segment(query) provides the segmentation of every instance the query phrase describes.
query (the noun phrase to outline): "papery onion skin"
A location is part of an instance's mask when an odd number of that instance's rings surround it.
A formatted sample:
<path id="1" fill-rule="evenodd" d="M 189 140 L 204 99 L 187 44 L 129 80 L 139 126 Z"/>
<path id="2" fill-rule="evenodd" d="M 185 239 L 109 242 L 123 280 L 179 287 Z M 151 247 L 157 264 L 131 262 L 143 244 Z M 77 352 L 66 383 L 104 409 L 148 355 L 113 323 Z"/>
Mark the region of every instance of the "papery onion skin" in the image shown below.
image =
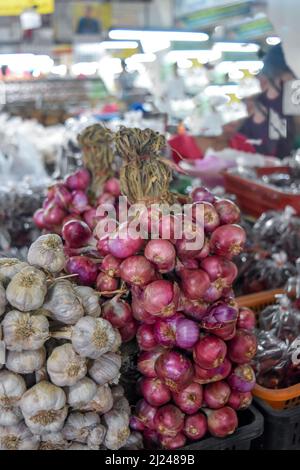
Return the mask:
<path id="1" fill-rule="evenodd" d="M 184 447 L 186 443 L 186 439 L 185 435 L 181 432 L 176 435 L 177 436 L 172 437 L 166 436 L 161 436 L 160 438 L 160 442 L 161 446 L 165 449 L 172 450 L 178 449 Z"/>
<path id="2" fill-rule="evenodd" d="M 246 239 L 246 235 L 244 229 L 237 225 L 233 225 L 229 224 L 218 227 L 212 234 L 210 242 L 211 249 L 214 254 L 225 257 L 231 260 L 235 256 L 241 253 L 244 247 Z"/>
<path id="3" fill-rule="evenodd" d="M 225 302 L 220 301 L 213 304 L 208 310 L 207 315 L 202 321 L 202 328 L 221 328 L 227 324 L 231 324 L 237 320 L 238 310 L 232 306 Z"/>
<path id="4" fill-rule="evenodd" d="M 159 356 L 164 352 L 163 348 L 159 347 L 151 351 L 145 351 L 141 352 L 138 358 L 137 364 L 137 368 L 140 373 L 147 377 L 152 378 L 157 377 L 157 374 L 155 370 L 155 363 Z"/>
<path id="5" fill-rule="evenodd" d="M 251 392 L 244 392 L 246 393 L 239 392 L 232 390 L 227 405 L 236 410 L 243 410 L 249 408 L 252 402 L 253 397 L 252 396 Z"/>
<path id="6" fill-rule="evenodd" d="M 139 401 L 138 402 L 135 409 L 135 413 L 137 417 L 144 425 L 146 427 L 152 430 L 156 430 L 156 425 L 154 424 L 154 420 L 157 410 L 157 408 L 152 406 L 146 402 L 147 401 L 143 399 Z"/>
<path id="7" fill-rule="evenodd" d="M 102 272 L 100 272 L 97 277 L 96 282 L 96 289 L 100 292 L 113 292 L 117 290 L 118 288 L 119 283 L 118 279 L 110 277 L 110 276 Z M 108 296 L 112 294 L 110 294 L 105 294 L 105 296 Z"/>
<path id="8" fill-rule="evenodd" d="M 175 334 L 175 340 L 177 347 L 184 349 L 189 349 L 193 347 L 197 342 L 199 338 L 200 333 L 198 325 L 193 321 L 189 319 L 184 318 L 178 320 L 177 326 Z"/>
<path id="9" fill-rule="evenodd" d="M 96 264 L 91 261 L 88 257 L 84 256 L 72 256 L 67 262 L 66 267 L 66 271 L 70 274 L 78 274 L 78 277 L 74 278 L 75 280 L 80 282 L 80 284 L 88 286 L 93 286 L 97 278 L 98 272 L 98 268 Z"/>
<path id="10" fill-rule="evenodd" d="M 136 322 L 133 320 L 127 323 L 128 324 L 121 328 L 120 327 L 119 331 L 121 335 L 122 341 L 125 343 L 130 341 L 134 338 L 135 338 L 137 332 L 138 326 L 137 322 Z"/>
<path id="11" fill-rule="evenodd" d="M 150 240 L 147 244 L 145 248 L 144 253 L 145 257 L 152 263 L 153 263 L 155 267 L 158 271 L 162 273 L 166 273 L 173 270 L 175 265 L 176 252 L 174 247 L 172 243 L 168 240 L 164 240 L 158 239 L 160 240 Z"/>
<path id="12" fill-rule="evenodd" d="M 122 299 L 114 298 L 113 299 L 104 303 L 101 308 L 102 310 L 102 314 L 103 318 L 107 320 L 116 328 L 121 328 L 126 326 L 132 319 L 132 313 L 130 305 Z"/>
<path id="13" fill-rule="evenodd" d="M 74 248 L 79 248 L 85 246 L 88 242 L 92 235 L 92 233 L 89 227 L 85 222 L 77 220 L 71 220 L 63 225 L 62 230 L 62 236 L 64 240 L 68 245 L 69 247 Z"/>
<path id="14" fill-rule="evenodd" d="M 183 389 L 191 383 L 193 379 L 194 370 L 191 361 L 181 353 L 174 351 L 167 351 L 159 356 L 155 364 L 155 370 L 159 378 L 161 378 L 171 391 L 176 393 Z"/>
<path id="15" fill-rule="evenodd" d="M 205 330 L 209 333 L 213 333 L 216 336 L 220 338 L 225 341 L 228 341 L 235 337 L 236 331 L 236 323 L 234 320 L 234 322 L 226 324 L 226 325 L 220 328 L 208 329 L 206 326 Z"/>
<path id="16" fill-rule="evenodd" d="M 254 312 L 250 309 L 242 307 L 243 308 L 240 308 L 238 317 L 237 322 L 237 328 L 246 330 L 251 331 L 255 330 L 256 324 L 256 317 Z"/>
<path id="17" fill-rule="evenodd" d="M 157 280 L 147 285 L 144 291 L 143 296 L 143 302 L 145 307 L 150 314 L 162 317 L 170 317 L 176 313 L 179 300 L 179 289 L 177 284 L 170 281 L 164 280 Z"/>
<path id="18" fill-rule="evenodd" d="M 158 409 L 154 418 L 154 422 L 157 432 L 161 435 L 165 436 L 174 437 L 183 429 L 184 423 L 184 415 L 179 408 L 172 404 L 168 404 L 163 406 Z"/>
<path id="19" fill-rule="evenodd" d="M 137 332 L 137 341 L 140 349 L 146 351 L 150 351 L 157 347 L 158 345 L 154 333 L 154 329 L 152 325 L 148 325 L 144 324 L 139 326 Z"/>
<path id="20" fill-rule="evenodd" d="M 213 436 L 223 438 L 229 435 L 234 433 L 238 426 L 238 419 L 235 411 L 227 406 L 216 410 L 207 410 L 208 417 L 207 421 L 208 425 L 208 430 Z"/>
<path id="21" fill-rule="evenodd" d="M 196 413 L 188 417 L 187 415 L 185 418 L 184 428 L 183 430 L 184 434 L 191 440 L 199 440 L 203 438 L 207 432 L 208 428 L 207 424 L 207 420 L 204 414 L 200 413 Z"/>
<path id="22" fill-rule="evenodd" d="M 223 363 L 226 356 L 227 351 L 227 347 L 224 341 L 212 335 L 207 335 L 199 340 L 195 346 L 193 352 L 193 356 L 195 361 L 201 368 L 206 369 L 211 369 L 215 368 L 219 366 Z"/>
<path id="23" fill-rule="evenodd" d="M 255 335 L 251 332 L 245 330 L 237 329 L 235 337 L 228 342 L 228 353 L 229 359 L 233 362 L 237 364 L 246 364 L 250 362 L 254 357 L 257 351 L 257 340 Z"/>
<path id="24" fill-rule="evenodd" d="M 142 378 L 140 384 L 140 389 L 141 393 L 148 403 L 153 406 L 158 407 L 162 406 L 168 403 L 171 399 L 171 392 L 162 381 L 157 377 L 153 378 Z"/>
<path id="25" fill-rule="evenodd" d="M 79 169 L 74 173 L 66 177 L 65 182 L 66 185 L 69 189 L 74 190 L 86 190 L 88 187 L 90 183 L 91 179 L 89 172 L 85 169 Z"/>
<path id="26" fill-rule="evenodd" d="M 209 304 L 200 299 L 201 300 L 193 300 L 189 299 L 183 295 L 181 291 L 179 306 L 179 311 L 183 311 L 186 315 L 192 318 L 197 321 L 199 321 L 203 319 L 207 314 L 207 309 L 208 311 Z"/>
<path id="27" fill-rule="evenodd" d="M 204 271 L 200 269 L 196 270 L 188 270 L 186 269 L 180 272 L 181 280 L 181 285 L 185 296 L 192 300 L 198 300 L 203 298 L 203 296 L 210 285 L 210 281 L 208 275 Z"/>
<path id="28" fill-rule="evenodd" d="M 154 269 L 151 263 L 144 256 L 138 255 L 128 257 L 122 262 L 120 266 L 120 276 L 122 280 L 130 284 L 141 286 L 147 285 L 153 279 L 154 275 Z"/>
<path id="29" fill-rule="evenodd" d="M 206 384 L 216 382 L 224 379 L 228 377 L 231 372 L 232 366 L 230 361 L 226 357 L 224 361 L 219 367 L 211 369 L 204 369 L 195 364 L 195 372 L 194 381 L 200 384 Z"/>
<path id="30" fill-rule="evenodd" d="M 241 214 L 240 210 L 237 205 L 233 202 L 229 200 L 225 199 L 222 199 L 215 202 L 214 206 L 219 216 L 221 225 L 222 224 L 235 224 L 239 222 Z"/>
<path id="31" fill-rule="evenodd" d="M 231 388 L 234 390 L 245 393 L 245 392 L 249 392 L 254 388 L 256 380 L 255 379 L 255 375 L 253 370 L 251 366 L 247 364 L 243 365 L 240 365 L 234 368 L 232 372 L 227 379 L 227 381 Z"/>
<path id="32" fill-rule="evenodd" d="M 231 390 L 229 386 L 226 382 L 222 381 L 218 381 L 210 384 L 207 384 L 204 388 L 204 401 L 207 406 L 212 409 L 217 409 L 221 408 L 226 405 L 228 401 L 230 396 Z"/>
<path id="33" fill-rule="evenodd" d="M 199 411 L 202 405 L 203 401 L 203 387 L 199 384 L 193 382 L 178 393 L 172 393 L 173 400 L 177 406 L 181 409 L 181 411 L 187 414 L 191 415 Z"/>

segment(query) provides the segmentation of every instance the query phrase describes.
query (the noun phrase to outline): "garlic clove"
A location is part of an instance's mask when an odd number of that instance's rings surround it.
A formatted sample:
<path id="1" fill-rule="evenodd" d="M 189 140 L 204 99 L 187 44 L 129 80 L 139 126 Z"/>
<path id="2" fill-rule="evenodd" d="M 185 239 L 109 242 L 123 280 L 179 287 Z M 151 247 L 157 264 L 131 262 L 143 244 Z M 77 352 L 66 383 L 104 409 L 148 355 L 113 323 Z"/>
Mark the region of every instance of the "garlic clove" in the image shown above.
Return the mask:
<path id="1" fill-rule="evenodd" d="M 64 253 L 63 244 L 61 239 L 58 235 L 54 234 L 41 235 L 31 246 L 30 246 L 27 259 L 29 264 L 42 268 L 51 273 L 57 273 L 63 270 L 66 263 L 66 259 Z"/>
<path id="2" fill-rule="evenodd" d="M 86 359 L 79 356 L 74 350 L 71 344 L 68 343 L 61 346 L 55 348 L 50 356 L 47 361 L 47 370 L 51 380 L 54 384 L 62 387 L 67 386 L 72 386 L 85 376 L 87 371 Z"/>
<path id="3" fill-rule="evenodd" d="M 28 313 L 22 313 L 16 310 L 12 310 L 6 314 L 2 323 L 3 331 L 3 338 L 7 349 L 13 351 L 32 350 L 36 350 L 42 347 L 49 337 L 49 323 L 47 319 L 44 315 L 32 315 Z"/>
<path id="4" fill-rule="evenodd" d="M 129 416 L 122 412 L 114 410 L 112 410 L 103 416 L 103 420 L 107 428 L 107 432 L 104 440 L 104 444 L 108 449 L 113 450 L 117 450 L 125 445 L 130 435 L 129 422 Z"/>
<path id="5" fill-rule="evenodd" d="M 103 414 L 111 410 L 113 406 L 113 399 L 109 385 L 105 383 L 105 385 L 97 387 L 96 393 L 90 402 L 80 408 L 81 411 L 93 411 L 100 414 Z"/>
<path id="6" fill-rule="evenodd" d="M 0 406 L 5 407 L 9 407 L 17 405 L 22 396 L 26 390 L 26 386 L 24 378 L 20 375 L 16 374 L 16 373 L 5 370 L 0 371 Z"/>
<path id="7" fill-rule="evenodd" d="M 46 358 L 46 351 L 44 347 L 34 351 L 20 351 L 22 352 L 14 351 L 8 351 L 6 361 L 6 368 L 11 371 L 16 373 L 23 374 L 30 374 L 40 369 L 44 365 Z"/>
<path id="8" fill-rule="evenodd" d="M 5 289 L 1 282 L 0 283 L 0 317 L 5 312 L 6 304 L 7 304 L 6 293 Z"/>
<path id="9" fill-rule="evenodd" d="M 78 321 L 72 330 L 72 344 L 75 350 L 80 356 L 95 359 L 110 351 L 115 342 L 116 337 L 114 328 L 112 326 L 107 320 L 100 318 L 94 318 L 89 316 L 85 316 Z"/>
<path id="10" fill-rule="evenodd" d="M 24 420 L 16 425 L 8 426 L 0 426 L 0 450 L 37 450 L 39 446 L 39 436 L 34 436 L 24 422 Z"/>
<path id="11" fill-rule="evenodd" d="M 23 312 L 34 310 L 40 308 L 43 304 L 47 292 L 46 275 L 41 271 L 33 267 L 29 266 L 24 268 L 13 277 L 6 290 L 6 296 L 9 303 L 17 309 Z"/>
<path id="12" fill-rule="evenodd" d="M 15 258 L 0 258 L 0 278 L 2 283 L 6 286 L 14 276 L 24 268 L 29 266 L 26 262 L 21 262 L 19 259 Z"/>
<path id="13" fill-rule="evenodd" d="M 99 301 L 99 297 L 95 291 L 95 290 L 90 287 L 84 286 L 73 286 L 74 290 L 76 294 L 80 299 L 82 303 L 83 307 L 85 311 L 85 314 L 96 318 L 100 316 L 101 314 L 101 309 Z"/>
<path id="14" fill-rule="evenodd" d="M 51 313 L 51 317 L 56 320 L 67 325 L 74 325 L 84 314 L 84 310 L 80 300 L 79 300 L 74 291 L 71 283 L 67 280 L 59 280 L 52 285 L 48 291 L 45 302 L 43 308 L 47 310 Z"/>
<path id="15" fill-rule="evenodd" d="M 94 361 L 88 372 L 90 376 L 97 384 L 102 385 L 109 383 L 117 383 L 120 375 L 121 361 L 121 356 L 115 353 L 108 352 Z"/>
<path id="16" fill-rule="evenodd" d="M 75 384 L 69 387 L 66 392 L 67 398 L 67 402 L 71 407 L 75 409 L 79 409 L 83 406 L 90 402 L 95 395 L 97 391 L 97 386 L 93 380 L 87 377 L 84 377 Z"/>

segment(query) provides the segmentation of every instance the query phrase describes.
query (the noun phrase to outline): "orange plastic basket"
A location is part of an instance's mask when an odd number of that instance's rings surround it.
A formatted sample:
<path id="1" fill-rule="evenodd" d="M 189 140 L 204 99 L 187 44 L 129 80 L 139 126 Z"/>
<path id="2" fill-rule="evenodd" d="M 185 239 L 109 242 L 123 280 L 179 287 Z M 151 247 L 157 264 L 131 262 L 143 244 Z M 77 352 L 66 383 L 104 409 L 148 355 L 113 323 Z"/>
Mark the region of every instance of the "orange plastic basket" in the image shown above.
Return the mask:
<path id="1" fill-rule="evenodd" d="M 253 395 L 267 402 L 273 409 L 282 410 L 293 408 L 300 405 L 300 383 L 287 388 L 276 390 L 266 388 L 257 384 L 253 391 Z M 238 303 L 240 307 L 247 307 L 252 309 L 257 315 L 257 320 L 259 324 L 259 313 L 266 307 L 275 303 L 275 295 L 284 293 L 284 289 L 278 289 L 276 290 L 266 291 L 237 298 Z"/>

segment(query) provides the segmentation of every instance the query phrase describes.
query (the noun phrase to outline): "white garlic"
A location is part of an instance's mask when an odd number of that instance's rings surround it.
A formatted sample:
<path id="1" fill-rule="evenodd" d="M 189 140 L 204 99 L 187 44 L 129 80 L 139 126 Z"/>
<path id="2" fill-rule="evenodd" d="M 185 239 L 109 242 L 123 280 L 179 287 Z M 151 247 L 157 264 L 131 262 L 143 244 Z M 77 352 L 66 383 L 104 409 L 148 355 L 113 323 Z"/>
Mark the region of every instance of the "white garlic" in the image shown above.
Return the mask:
<path id="1" fill-rule="evenodd" d="M 50 432 L 57 432 L 62 429 L 67 415 L 68 409 L 66 405 L 66 397 L 63 390 L 50 382 L 42 381 L 29 389 L 22 397 L 20 401 L 20 406 L 27 425 L 34 434 L 44 434 Z"/>
<path id="2" fill-rule="evenodd" d="M 19 407 L 18 406 L 4 407 L 0 405 L 0 426 L 10 426 L 18 424 L 19 422 L 23 420 L 23 416 Z"/>
<path id="3" fill-rule="evenodd" d="M 93 411 L 98 413 L 103 414 L 107 412 L 112 409 L 113 405 L 113 399 L 110 388 L 108 384 L 102 386 L 98 386 L 96 393 L 90 402 L 80 407 L 80 411 Z"/>
<path id="4" fill-rule="evenodd" d="M 91 450 L 89 446 L 87 445 L 82 444 L 78 443 L 72 443 L 68 448 L 67 450 L 74 451 L 89 451 Z"/>
<path id="5" fill-rule="evenodd" d="M 16 310 L 13 310 L 7 313 L 2 323 L 3 331 L 3 338 L 7 349 L 12 351 L 33 350 L 39 349 L 42 347 L 49 337 L 49 323 L 47 319 L 44 315 L 32 315 L 29 313 L 22 313 Z"/>
<path id="6" fill-rule="evenodd" d="M 0 317 L 5 311 L 5 310 L 7 302 L 6 297 L 6 293 L 5 289 L 0 281 Z"/>
<path id="7" fill-rule="evenodd" d="M 6 296 L 8 301 L 12 306 L 21 311 L 28 311 L 38 309 L 43 305 L 46 293 L 47 293 L 46 276 L 43 272 L 33 267 L 29 266 L 24 268 L 12 278 L 6 290 Z"/>
<path id="8" fill-rule="evenodd" d="M 24 268 L 29 266 L 26 262 L 21 262 L 19 259 L 15 258 L 0 258 L 0 278 L 4 285 L 6 286 L 14 276 Z"/>
<path id="9" fill-rule="evenodd" d="M 122 343 L 122 338 L 120 333 L 118 329 L 114 329 L 115 335 L 115 339 L 114 343 L 111 348 L 111 352 L 115 353 L 118 352 Z"/>
<path id="10" fill-rule="evenodd" d="M 5 407 L 9 407 L 17 405 L 22 396 L 26 390 L 26 386 L 24 378 L 20 375 L 16 374 L 16 373 L 5 370 L 0 371 L 0 406 Z"/>
<path id="11" fill-rule="evenodd" d="M 86 443 L 91 430 L 97 426 L 100 426 L 100 418 L 98 414 L 93 412 L 84 413 L 76 412 L 71 412 L 66 421 L 65 425 L 62 431 L 64 438 L 69 441 L 75 441 L 81 443 Z M 100 445 L 103 440 L 99 443 Z"/>
<path id="12" fill-rule="evenodd" d="M 52 285 L 48 291 L 48 294 L 45 301 L 44 308 L 50 312 L 52 318 L 58 321 L 68 325 L 72 325 L 76 323 L 84 314 L 84 310 L 80 300 L 76 295 L 70 282 L 66 280 L 59 280 Z"/>
<path id="13" fill-rule="evenodd" d="M 114 400 L 113 410 L 121 411 L 128 415 L 132 414 L 131 413 L 131 411 L 129 403 L 127 399 L 126 399 L 124 395 L 123 397 L 119 398 L 116 400 Z"/>
<path id="14" fill-rule="evenodd" d="M 121 360 L 121 356 L 117 354 L 109 352 L 105 354 L 99 358 L 95 360 L 91 367 L 89 369 L 89 374 L 92 379 L 99 385 L 103 385 L 107 383 L 117 383 L 120 375 Z"/>
<path id="15" fill-rule="evenodd" d="M 64 439 L 63 434 L 60 432 L 49 432 L 51 433 L 47 433 L 40 436 L 41 441 L 40 443 L 39 450 L 66 450 L 69 446 L 68 442 Z"/>
<path id="16" fill-rule="evenodd" d="M 140 450 L 144 449 L 143 440 L 142 434 L 138 432 L 131 432 L 131 433 L 124 447 L 122 447 L 122 450 Z"/>
<path id="17" fill-rule="evenodd" d="M 50 356 L 47 361 L 47 370 L 51 380 L 53 383 L 59 386 L 72 386 L 86 375 L 87 369 L 86 363 L 86 359 L 79 356 L 74 350 L 71 344 L 68 343 L 61 346 L 55 348 Z"/>
<path id="18" fill-rule="evenodd" d="M 58 235 L 54 234 L 41 235 L 31 246 L 30 246 L 27 259 L 29 264 L 42 268 L 52 273 L 57 273 L 63 270 L 66 263 L 66 259 L 64 253 L 62 240 Z"/>
<path id="19" fill-rule="evenodd" d="M 103 442 L 106 432 L 106 428 L 102 425 L 100 424 L 92 429 L 89 433 L 87 440 L 87 445 L 92 449 L 99 449 L 99 447 Z"/>
<path id="20" fill-rule="evenodd" d="M 67 402 L 72 408 L 78 409 L 90 402 L 95 395 L 97 390 L 97 386 L 94 381 L 87 377 L 84 377 L 75 384 L 69 387 L 66 392 L 67 398 Z"/>
<path id="21" fill-rule="evenodd" d="M 39 437 L 33 435 L 23 421 L 16 425 L 10 426 L 0 426 L 0 450 L 37 450 L 39 446 Z"/>
<path id="22" fill-rule="evenodd" d="M 86 315 L 85 317 L 81 318 L 72 329 L 72 344 L 76 352 L 82 356 L 96 359 L 102 355 L 110 351 L 115 341 L 115 331 L 112 326 L 107 320 L 100 318 L 94 318 Z"/>
<path id="23" fill-rule="evenodd" d="M 11 371 L 22 374 L 30 374 L 38 370 L 42 367 L 45 362 L 46 356 L 46 351 L 44 347 L 34 351 L 23 351 L 19 352 L 15 351 L 8 351 L 6 361 L 6 367 Z"/>
<path id="24" fill-rule="evenodd" d="M 99 301 L 99 297 L 95 291 L 95 290 L 89 287 L 85 286 L 74 286 L 74 290 L 76 294 L 80 299 L 81 301 L 86 314 L 96 318 L 100 316 L 101 314 L 101 309 Z"/>
<path id="25" fill-rule="evenodd" d="M 129 424 L 129 416 L 122 412 L 112 410 L 104 415 L 103 420 L 107 427 L 107 432 L 105 437 L 104 444 L 108 449 L 113 450 L 117 450 L 125 445 L 130 435 Z"/>
<path id="26" fill-rule="evenodd" d="M 36 383 L 38 383 L 42 381 L 48 381 L 49 379 L 47 371 L 46 365 L 43 365 L 42 368 L 36 371 L 35 372 L 35 379 Z"/>

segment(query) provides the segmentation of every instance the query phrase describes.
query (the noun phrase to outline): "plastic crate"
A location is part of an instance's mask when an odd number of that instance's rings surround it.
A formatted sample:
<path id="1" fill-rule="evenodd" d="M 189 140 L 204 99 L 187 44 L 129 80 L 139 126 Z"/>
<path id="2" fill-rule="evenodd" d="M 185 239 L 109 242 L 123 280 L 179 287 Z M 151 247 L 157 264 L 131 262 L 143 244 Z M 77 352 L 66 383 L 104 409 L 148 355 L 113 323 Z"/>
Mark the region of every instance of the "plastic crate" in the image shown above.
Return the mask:
<path id="1" fill-rule="evenodd" d="M 208 437 L 197 442 L 187 445 L 182 450 L 249 450 L 252 442 L 258 439 L 262 435 L 264 427 L 262 414 L 254 407 L 252 405 L 250 408 L 239 413 L 239 420 L 240 426 L 234 434 L 225 438 L 220 438 Z"/>
<path id="2" fill-rule="evenodd" d="M 299 408 L 299 427 L 300 425 L 300 384 L 294 385 L 287 388 L 275 390 L 263 387 L 257 384 L 252 392 L 254 396 L 264 401 L 272 409 L 277 410 L 285 410 Z M 240 307 L 244 306 L 252 309 L 257 315 L 257 321 L 259 325 L 259 313 L 266 307 L 275 303 L 275 295 L 286 292 L 282 289 L 276 289 L 278 290 L 267 291 L 237 298 L 238 303 Z"/>
<path id="3" fill-rule="evenodd" d="M 277 450 L 300 450 L 300 407 L 284 410 L 273 410 L 265 401 L 255 398 L 254 402 L 256 406 L 262 414 L 264 418 L 264 433 L 252 443 L 252 448 L 256 449 Z"/>

